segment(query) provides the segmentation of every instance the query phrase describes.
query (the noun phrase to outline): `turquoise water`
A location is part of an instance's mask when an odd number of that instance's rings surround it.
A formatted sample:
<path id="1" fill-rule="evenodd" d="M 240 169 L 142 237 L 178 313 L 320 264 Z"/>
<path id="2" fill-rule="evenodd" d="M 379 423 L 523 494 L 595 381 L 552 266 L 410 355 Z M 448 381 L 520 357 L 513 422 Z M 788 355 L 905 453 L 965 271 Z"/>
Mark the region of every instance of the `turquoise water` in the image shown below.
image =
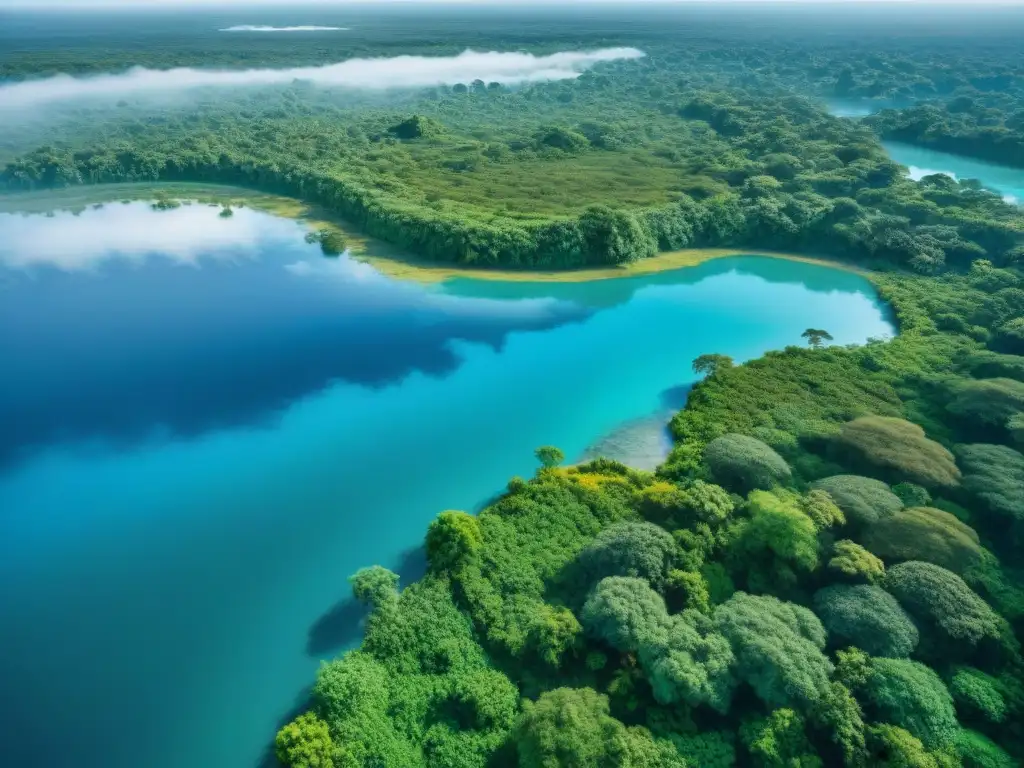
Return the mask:
<path id="1" fill-rule="evenodd" d="M 577 284 L 504 283 L 464 280 L 428 287 L 394 281 L 344 257 L 329 260 L 305 242 L 300 225 L 243 209 L 227 220 L 203 205 L 156 213 L 139 203 L 47 217 L 0 215 L 0 420 L 0 673 L 5 693 L 0 728 L 6 765 L 78 768 L 250 768 L 258 764 L 276 727 L 300 699 L 319 662 L 357 640 L 359 613 L 347 598 L 346 577 L 359 567 L 380 562 L 411 578 L 423 567 L 418 548 L 429 519 L 445 508 L 477 509 L 513 475 L 533 472 L 532 449 L 551 442 L 574 458 L 629 423 L 680 405 L 697 354 L 716 352 L 743 359 L 799 341 L 805 327 L 826 328 L 841 345 L 893 332 L 868 282 L 853 274 L 813 265 L 751 257 L 717 260 L 692 269 L 644 277 Z"/>
<path id="2" fill-rule="evenodd" d="M 926 175 L 941 173 L 949 175 L 956 179 L 979 179 L 985 187 L 1002 195 L 1007 202 L 1024 204 L 1024 170 L 912 145 L 895 142 L 882 142 L 892 159 L 908 167 L 910 179 L 918 180 Z M 908 105 L 884 100 L 849 100 L 833 99 L 826 102 L 828 110 L 834 116 L 856 118 L 865 117 L 887 108 L 900 108 Z"/>
<path id="3" fill-rule="evenodd" d="M 958 179 L 979 179 L 985 187 L 1001 194 L 1009 202 L 1020 203 L 1024 202 L 1024 170 L 990 163 L 961 156 L 905 144 L 886 142 L 884 146 L 893 159 L 903 165 L 908 166 L 910 177 L 916 180 L 930 174 L 943 173 Z"/>

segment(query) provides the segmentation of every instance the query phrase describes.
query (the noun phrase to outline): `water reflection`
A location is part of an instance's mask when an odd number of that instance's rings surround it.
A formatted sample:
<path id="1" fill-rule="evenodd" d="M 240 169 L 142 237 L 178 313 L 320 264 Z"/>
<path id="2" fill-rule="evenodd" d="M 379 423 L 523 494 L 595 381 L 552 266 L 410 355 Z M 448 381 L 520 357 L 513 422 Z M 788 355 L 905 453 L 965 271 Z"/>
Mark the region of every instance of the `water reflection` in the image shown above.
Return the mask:
<path id="1" fill-rule="evenodd" d="M 245 209 L 226 219 L 204 205 L 154 212 L 146 204 L 134 203 L 51 217 L 0 215 L 0 260 L 6 267 L 0 317 L 0 355 L 6 371 L 0 386 L 0 464 L 47 441 L 95 439 L 118 445 L 161 434 L 192 436 L 213 428 L 266 421 L 288 403 L 339 380 L 376 388 L 397 382 L 414 371 L 442 377 L 458 367 L 461 358 L 452 340 L 477 341 L 499 350 L 510 332 L 545 329 L 587 316 L 585 307 L 550 298 L 516 301 L 460 297 L 385 278 L 370 267 L 347 258 L 327 259 L 303 240 L 298 224 Z"/>

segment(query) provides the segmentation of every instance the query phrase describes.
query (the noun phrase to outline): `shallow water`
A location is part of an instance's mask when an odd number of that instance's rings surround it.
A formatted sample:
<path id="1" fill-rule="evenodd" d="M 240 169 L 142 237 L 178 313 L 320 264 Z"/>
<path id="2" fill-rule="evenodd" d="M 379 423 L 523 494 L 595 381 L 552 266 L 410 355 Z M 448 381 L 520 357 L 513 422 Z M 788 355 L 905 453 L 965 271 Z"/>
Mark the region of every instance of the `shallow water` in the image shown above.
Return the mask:
<path id="1" fill-rule="evenodd" d="M 715 351 L 743 359 L 794 343 L 808 326 L 828 329 L 841 344 L 893 332 L 868 282 L 856 275 L 815 265 L 753 257 L 729 258 L 673 273 L 579 284 L 499 283 L 459 279 L 436 287 L 397 282 L 345 257 L 325 259 L 294 222 L 243 209 L 227 220 L 201 205 L 157 213 L 137 203 L 49 217 L 0 215 L 0 525 L 0 677 L 5 683 L 0 730 L 7 765 L 83 768 L 250 768 L 259 762 L 274 731 L 311 681 L 318 662 L 357 640 L 359 612 L 347 597 L 346 577 L 361 566 L 380 562 L 411 578 L 423 567 L 418 547 L 430 518 L 445 508 L 477 509 L 514 474 L 532 473 L 535 446 L 556 443 L 573 459 L 597 443 L 622 444 L 631 424 L 681 405 L 694 356 Z"/>
<path id="2" fill-rule="evenodd" d="M 999 193 L 1009 202 L 1019 203 L 1024 202 L 1024 169 L 994 164 L 961 156 L 905 144 L 885 142 L 884 146 L 893 159 L 903 165 L 908 166 L 910 177 L 916 180 L 930 174 L 943 173 L 958 179 L 977 179 L 987 188 Z"/>

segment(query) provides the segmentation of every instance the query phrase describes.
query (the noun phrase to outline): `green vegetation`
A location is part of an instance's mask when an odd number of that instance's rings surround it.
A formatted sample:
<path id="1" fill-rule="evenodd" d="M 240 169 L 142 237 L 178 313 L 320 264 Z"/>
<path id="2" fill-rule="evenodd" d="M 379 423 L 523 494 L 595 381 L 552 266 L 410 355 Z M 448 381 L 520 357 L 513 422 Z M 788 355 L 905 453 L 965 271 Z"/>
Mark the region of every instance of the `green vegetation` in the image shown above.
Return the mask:
<path id="1" fill-rule="evenodd" d="M 536 475 L 517 479 L 479 515 L 442 511 L 426 533 L 427 574 L 409 586 L 380 566 L 353 575 L 351 592 L 370 610 L 362 645 L 321 666 L 307 709 L 278 732 L 275 752 L 291 768 L 379 768 L 803 766 L 1004 766 L 1024 762 L 1024 667 L 1019 648 L 1024 625 L 1024 294 L 1024 213 L 973 182 L 933 175 L 914 183 L 886 155 L 879 138 L 896 138 L 1019 165 L 1023 90 L 1018 38 L 997 36 L 982 46 L 926 35 L 900 44 L 853 36 L 794 44 L 788 33 L 695 33 L 680 44 L 680 25 L 644 17 L 631 26 L 602 17 L 584 29 L 487 22 L 473 32 L 473 48 L 551 52 L 575 45 L 638 44 L 646 58 L 598 65 L 574 80 L 511 87 L 482 83 L 372 96 L 293 83 L 169 107 L 138 101 L 110 113 L 85 106 L 54 115 L 42 142 L 13 129 L 0 142 L 0 182 L 9 191 L 142 180 L 216 182 L 292 196 L 416 256 L 463 265 L 511 269 L 615 266 L 686 248 L 741 247 L 827 255 L 867 268 L 899 324 L 900 336 L 852 347 L 831 344 L 827 330 L 809 328 L 787 348 L 741 364 L 710 350 L 692 363 L 699 380 L 670 424 L 675 444 L 669 459 L 653 474 L 602 459 L 570 467 L 557 447 L 538 447 Z M 118 50 L 35 51 L 19 58 L 0 53 L 1 76 L 16 80 L 59 70 L 91 73 L 135 63 L 244 65 L 245 54 L 234 41 L 206 60 L 190 45 L 140 58 Z M 345 41 L 335 54 L 456 53 L 465 45 L 408 30 L 392 49 Z M 906 104 L 861 122 L 831 117 L 818 99 L 827 96 Z M 258 50 L 264 65 L 323 63 L 330 52 L 269 41 Z M 351 240 L 328 228 L 311 234 L 327 256 L 343 253 Z"/>

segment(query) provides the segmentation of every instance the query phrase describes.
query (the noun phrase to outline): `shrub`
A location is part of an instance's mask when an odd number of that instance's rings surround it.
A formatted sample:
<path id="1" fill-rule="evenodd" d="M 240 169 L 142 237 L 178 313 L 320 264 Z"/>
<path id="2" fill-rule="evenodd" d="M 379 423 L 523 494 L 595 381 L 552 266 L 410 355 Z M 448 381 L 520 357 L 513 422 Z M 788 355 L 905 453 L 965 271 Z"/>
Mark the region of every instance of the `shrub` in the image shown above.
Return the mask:
<path id="1" fill-rule="evenodd" d="M 854 645 L 872 655 L 899 658 L 909 656 L 918 644 L 918 631 L 912 620 L 900 606 L 896 599 L 879 587 L 863 585 L 838 585 L 825 588 L 816 593 L 813 601 L 815 613 L 819 616 L 835 645 Z"/>
<path id="2" fill-rule="evenodd" d="M 973 424 L 981 424 L 1001 429 L 1014 414 L 1024 412 L 1024 383 L 1008 378 L 979 379 L 969 379 L 957 382 L 951 389 L 952 399 L 946 407 L 949 412 Z"/>
<path id="3" fill-rule="evenodd" d="M 826 491 L 844 514 L 849 524 L 858 527 L 868 526 L 893 514 L 903 507 L 903 502 L 890 490 L 888 485 L 876 479 L 854 475 L 837 475 L 813 482 L 811 488 Z"/>
<path id="4" fill-rule="evenodd" d="M 883 561 L 860 545 L 850 540 L 840 540 L 833 546 L 833 555 L 828 564 L 829 571 L 849 581 L 873 584 L 878 582 L 885 576 L 885 569 Z"/>
<path id="5" fill-rule="evenodd" d="M 576 689 L 559 688 L 542 694 L 537 701 L 525 703 L 515 739 L 521 768 L 551 768 L 558 765 L 567 768 L 590 768 L 596 766 L 618 766 L 622 768 L 646 768 L 657 765 L 661 768 L 686 768 L 686 764 L 669 742 L 653 740 L 647 729 L 626 727 L 610 715 L 608 698 L 589 688 Z"/>
<path id="6" fill-rule="evenodd" d="M 788 766 L 794 768 L 818 768 L 822 763 L 806 736 L 803 718 L 792 709 L 782 708 L 773 711 L 768 717 L 744 723 L 740 729 L 740 738 L 750 754 L 754 765 L 769 768 L 777 766 Z"/>
<path id="7" fill-rule="evenodd" d="M 670 533 L 655 525 L 645 522 L 622 522 L 611 525 L 600 532 L 590 545 L 580 553 L 578 563 L 589 585 L 609 576 L 629 576 L 644 579 L 657 588 L 663 585 L 675 547 L 675 541 Z"/>
<path id="8" fill-rule="evenodd" d="M 889 475 L 921 485 L 927 488 L 956 486 L 961 476 L 951 453 L 941 445 L 927 438 L 922 427 L 899 418 L 876 416 L 869 416 L 856 419 L 843 425 L 834 440 L 838 452 L 862 465 L 873 467 Z"/>
<path id="9" fill-rule="evenodd" d="M 482 534 L 478 518 L 461 511 L 444 511 L 430 524 L 426 537 L 426 549 L 428 561 L 432 569 L 439 572 L 444 571 L 456 572 L 474 557 L 482 543 Z"/>
<path id="10" fill-rule="evenodd" d="M 930 562 L 958 573 L 963 573 L 981 562 L 985 551 L 980 546 L 977 533 L 950 513 L 932 508 L 909 508 L 901 511 L 869 528 L 862 538 L 863 545 L 874 554 L 891 563 L 912 560 Z"/>
<path id="11" fill-rule="evenodd" d="M 788 498 L 765 491 L 755 491 L 750 494 L 748 502 L 750 518 L 741 528 L 742 534 L 736 545 L 743 553 L 755 555 L 765 550 L 769 551 L 777 558 L 786 563 L 807 571 L 814 570 L 818 564 L 818 546 L 817 529 L 812 519 L 804 512 L 796 498 Z"/>
<path id="12" fill-rule="evenodd" d="M 959 446 L 955 451 L 964 471 L 963 487 L 996 513 L 1017 520 L 1024 520 L 1024 455 L 1008 447 L 998 445 L 975 444 Z"/>
<path id="13" fill-rule="evenodd" d="M 833 527 L 845 525 L 845 515 L 826 491 L 819 489 L 813 489 L 804 495 L 801 501 L 801 506 L 804 512 L 812 519 L 817 530 L 823 531 Z"/>
<path id="14" fill-rule="evenodd" d="M 902 659 L 876 658 L 871 660 L 870 673 L 864 690 L 869 706 L 878 720 L 900 726 L 919 739 L 927 747 L 933 749 L 953 744 L 958 728 L 952 698 L 939 676 L 928 667 L 918 662 Z"/>
<path id="15" fill-rule="evenodd" d="M 756 489 L 766 490 L 789 481 L 791 474 L 790 468 L 783 458 L 766 444 L 752 437 L 731 432 L 709 442 L 705 448 L 704 458 L 713 479 L 726 488 L 743 494 Z"/>
<path id="16" fill-rule="evenodd" d="M 869 765 L 887 768 L 955 768 L 956 762 L 947 757 L 945 752 L 935 753 L 929 752 L 920 740 L 903 728 L 887 724 L 880 724 L 868 728 L 867 734 L 870 755 Z"/>
<path id="17" fill-rule="evenodd" d="M 959 712 L 967 718 L 979 719 L 992 723 L 1000 723 L 1005 720 L 1007 712 L 1006 703 L 1000 689 L 998 680 L 973 667 L 958 667 L 954 673 L 950 683 L 950 689 Z"/>
<path id="18" fill-rule="evenodd" d="M 885 577 L 884 586 L 916 620 L 926 623 L 948 639 L 974 645 L 986 639 L 998 639 L 1003 631 L 1003 620 L 956 574 L 932 563 L 909 561 L 890 568 Z"/>
<path id="19" fill-rule="evenodd" d="M 670 621 L 664 601 L 643 579 L 634 577 L 612 576 L 601 580 L 587 598 L 581 614 L 582 624 L 589 635 L 599 638 L 618 650 L 625 652 L 635 652 L 647 644 L 666 644 Z"/>
<path id="20" fill-rule="evenodd" d="M 275 754 L 282 764 L 291 768 L 334 768 L 333 758 L 335 750 L 327 725 L 314 714 L 307 712 L 280 729 L 275 738 Z"/>
<path id="21" fill-rule="evenodd" d="M 964 768 L 1019 768 L 1020 763 L 1012 757 L 998 745 L 982 734 L 972 730 L 960 729 L 956 739 L 956 749 Z"/>
<path id="22" fill-rule="evenodd" d="M 903 503 L 907 507 L 921 507 L 930 505 L 931 501 L 931 496 L 926 489 L 913 483 L 903 482 L 892 487 L 892 491 Z"/>
<path id="23" fill-rule="evenodd" d="M 713 617 L 717 630 L 729 640 L 736 658 L 736 674 L 739 680 L 747 682 L 768 706 L 786 706 L 792 704 L 807 704 L 820 700 L 828 693 L 832 664 L 822 652 L 826 639 L 826 633 L 818 618 L 809 609 L 769 596 L 756 596 L 739 592 L 714 610 Z"/>

